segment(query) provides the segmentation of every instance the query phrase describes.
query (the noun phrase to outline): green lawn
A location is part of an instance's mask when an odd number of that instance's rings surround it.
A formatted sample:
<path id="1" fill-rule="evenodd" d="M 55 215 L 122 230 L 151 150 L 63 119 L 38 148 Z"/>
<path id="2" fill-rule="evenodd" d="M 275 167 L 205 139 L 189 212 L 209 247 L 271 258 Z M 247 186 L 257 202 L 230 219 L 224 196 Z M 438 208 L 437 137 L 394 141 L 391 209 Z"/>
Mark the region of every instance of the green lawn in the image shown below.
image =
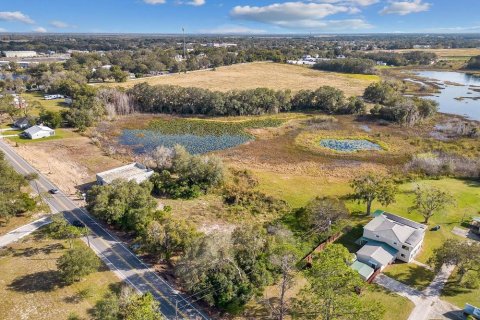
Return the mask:
<path id="1" fill-rule="evenodd" d="M 438 180 L 425 180 L 401 185 L 395 203 L 387 207 L 383 206 L 375 201 L 371 209 L 382 209 L 418 222 L 423 222 L 423 217 L 417 213 L 409 213 L 409 209 L 413 204 L 414 196 L 413 192 L 417 185 L 435 187 L 450 192 L 456 200 L 456 205 L 449 208 L 443 212 L 436 214 L 430 219 L 429 226 L 441 225 L 441 229 L 437 231 L 427 231 L 425 238 L 424 247 L 415 259 L 426 264 L 434 249 L 440 247 L 446 239 L 459 238 L 450 231 L 456 226 L 460 226 L 464 217 L 466 221 L 470 217 L 479 214 L 478 202 L 480 198 L 480 183 L 473 181 L 447 178 Z M 254 173 L 260 180 L 260 190 L 286 200 L 292 207 L 301 207 L 316 196 L 332 196 L 341 197 L 350 193 L 351 189 L 348 183 L 332 183 L 315 177 L 299 175 L 279 174 L 259 171 Z M 352 226 L 361 222 L 366 222 L 371 218 L 361 215 L 365 210 L 365 205 L 352 201 L 347 201 L 347 208 L 356 215 L 352 217 Z"/>
<path id="2" fill-rule="evenodd" d="M 48 100 L 44 100 L 44 93 L 35 92 L 33 93 L 23 93 L 22 96 L 27 102 L 29 107 L 31 107 L 33 103 L 37 102 L 43 107 L 47 110 L 59 112 L 69 108 L 63 103 L 64 99 Z M 41 109 L 35 108 L 30 108 L 28 111 L 29 114 L 33 116 L 38 116 Z"/>
<path id="3" fill-rule="evenodd" d="M 21 133 L 22 131 L 23 133 L 23 130 L 19 130 L 11 129 L 13 130 L 1 131 L 0 134 L 3 135 L 12 135 L 17 134 L 17 135 Z"/>
<path id="4" fill-rule="evenodd" d="M 401 320 L 406 320 L 409 316 L 414 307 L 414 303 L 404 297 L 402 297 L 394 293 L 390 292 L 383 288 L 375 284 L 367 285 L 367 289 L 362 293 L 366 299 L 379 303 L 383 305 L 385 309 L 385 314 L 383 319 L 388 320 L 392 319 Z"/>
<path id="5" fill-rule="evenodd" d="M 40 139 L 36 139 L 34 140 L 21 137 L 10 137 L 6 138 L 16 143 L 22 144 L 35 143 L 43 142 L 47 141 L 63 139 L 68 138 L 72 138 L 77 137 L 77 134 L 71 130 L 61 129 L 55 129 L 56 133 L 54 136 L 49 137 Z"/>
<path id="6" fill-rule="evenodd" d="M 388 266 L 383 273 L 388 276 L 400 282 L 422 291 L 427 288 L 435 276 L 435 272 L 429 270 L 417 265 L 413 264 L 399 263 Z"/>
<path id="7" fill-rule="evenodd" d="M 474 289 L 469 289 L 464 286 L 460 284 L 460 278 L 455 269 L 444 288 L 441 295 L 443 299 L 461 308 L 465 307 L 465 302 L 476 306 L 480 306 L 480 288 Z"/>

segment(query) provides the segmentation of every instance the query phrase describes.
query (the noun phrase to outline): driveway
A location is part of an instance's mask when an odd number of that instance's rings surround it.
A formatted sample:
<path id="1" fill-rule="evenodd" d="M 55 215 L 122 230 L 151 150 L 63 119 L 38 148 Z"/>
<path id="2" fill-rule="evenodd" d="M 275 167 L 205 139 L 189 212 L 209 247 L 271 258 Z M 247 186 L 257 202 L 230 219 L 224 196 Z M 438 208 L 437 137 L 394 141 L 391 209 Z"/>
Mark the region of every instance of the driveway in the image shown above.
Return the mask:
<path id="1" fill-rule="evenodd" d="M 0 248 L 8 245 L 19 240 L 20 239 L 32 233 L 41 227 L 52 222 L 49 216 L 47 216 L 28 224 L 11 231 L 4 235 L 0 237 Z"/>
<path id="2" fill-rule="evenodd" d="M 423 291 L 417 290 L 395 280 L 381 273 L 375 280 L 375 282 L 389 290 L 407 298 L 415 304 L 415 307 L 407 320 L 419 320 L 442 319 L 464 319 L 462 312 L 459 308 L 448 302 L 440 300 L 440 295 L 445 284 L 456 266 L 444 265 L 428 287 Z"/>

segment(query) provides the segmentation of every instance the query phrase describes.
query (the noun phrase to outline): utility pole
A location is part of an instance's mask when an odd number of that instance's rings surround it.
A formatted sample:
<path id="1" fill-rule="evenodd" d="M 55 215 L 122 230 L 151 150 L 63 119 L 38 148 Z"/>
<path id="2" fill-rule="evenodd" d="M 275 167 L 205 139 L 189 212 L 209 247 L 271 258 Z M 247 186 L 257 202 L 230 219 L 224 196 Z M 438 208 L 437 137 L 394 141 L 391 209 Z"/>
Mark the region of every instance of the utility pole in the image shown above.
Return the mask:
<path id="1" fill-rule="evenodd" d="M 175 303 L 175 320 L 178 320 L 178 301 L 176 298 Z"/>

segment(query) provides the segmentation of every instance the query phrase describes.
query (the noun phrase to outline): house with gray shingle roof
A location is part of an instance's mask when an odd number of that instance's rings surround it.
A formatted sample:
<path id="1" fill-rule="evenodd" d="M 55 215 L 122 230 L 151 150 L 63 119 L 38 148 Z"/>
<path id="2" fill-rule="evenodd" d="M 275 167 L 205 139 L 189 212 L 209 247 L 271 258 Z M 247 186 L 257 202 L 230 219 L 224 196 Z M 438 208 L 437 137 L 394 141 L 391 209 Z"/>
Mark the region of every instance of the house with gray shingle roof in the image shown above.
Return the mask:
<path id="1" fill-rule="evenodd" d="M 366 244 L 357 253 L 357 259 L 362 262 L 372 266 L 376 269 L 384 267 L 396 259 L 406 262 L 410 262 L 421 249 L 427 226 L 399 216 L 383 211 L 376 211 L 373 218 L 364 228 L 363 236 L 361 242 Z"/>

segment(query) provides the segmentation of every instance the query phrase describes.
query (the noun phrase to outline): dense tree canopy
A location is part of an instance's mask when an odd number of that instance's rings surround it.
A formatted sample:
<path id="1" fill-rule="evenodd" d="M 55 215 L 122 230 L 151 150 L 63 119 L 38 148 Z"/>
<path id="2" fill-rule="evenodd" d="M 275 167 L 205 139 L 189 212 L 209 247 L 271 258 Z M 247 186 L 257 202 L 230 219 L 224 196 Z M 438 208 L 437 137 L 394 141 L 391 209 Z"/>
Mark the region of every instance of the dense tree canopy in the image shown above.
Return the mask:
<path id="1" fill-rule="evenodd" d="M 125 230 L 139 232 L 143 230 L 156 214 L 155 210 L 157 206 L 155 199 L 151 196 L 152 184 L 148 181 L 139 185 L 134 181 L 115 180 L 113 183 L 105 186 L 94 186 L 87 194 L 87 205 L 89 212 L 110 224 L 115 225 Z"/>
<path id="2" fill-rule="evenodd" d="M 325 250 L 314 257 L 312 267 L 306 271 L 308 284 L 300 293 L 297 298 L 294 308 L 293 318 L 298 319 L 336 320 L 351 319 L 381 319 L 384 312 L 383 306 L 376 301 L 369 301 L 360 297 L 356 291 L 364 286 L 365 282 L 361 279 L 358 273 L 349 266 L 353 261 L 353 257 L 343 245 L 334 244 L 326 247 Z"/>
<path id="3" fill-rule="evenodd" d="M 340 59 L 326 60 L 318 62 L 312 67 L 315 69 L 329 71 L 339 72 L 343 73 L 362 74 L 375 74 L 375 62 L 368 59 L 364 59 L 349 58 L 345 59 Z"/>
<path id="4" fill-rule="evenodd" d="M 24 192 L 23 187 L 27 186 L 27 181 L 24 176 L 17 173 L 7 162 L 4 158 L 4 154 L 0 151 L 0 218 L 6 220 L 16 215 L 31 211 L 37 206 L 37 199 L 32 198 L 27 192 Z"/>

